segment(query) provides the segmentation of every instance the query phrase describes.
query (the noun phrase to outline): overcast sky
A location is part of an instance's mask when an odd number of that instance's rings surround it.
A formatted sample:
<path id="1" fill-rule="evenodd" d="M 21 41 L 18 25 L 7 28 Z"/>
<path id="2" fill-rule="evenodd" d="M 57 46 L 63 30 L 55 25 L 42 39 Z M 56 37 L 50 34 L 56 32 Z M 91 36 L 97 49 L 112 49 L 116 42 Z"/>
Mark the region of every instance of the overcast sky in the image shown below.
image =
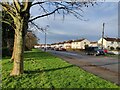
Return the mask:
<path id="1" fill-rule="evenodd" d="M 35 21 L 36 24 L 41 27 L 45 27 L 47 25 L 51 26 L 48 28 L 47 35 L 47 43 L 52 43 L 62 41 L 75 39 L 86 38 L 91 41 L 97 41 L 101 36 L 103 26 L 102 28 L 103 21 L 105 24 L 105 36 L 112 37 L 118 37 L 118 3 L 116 2 L 108 2 L 100 3 L 99 1 L 98 5 L 96 5 L 93 7 L 91 6 L 87 8 L 88 7 L 84 7 L 82 8 L 84 12 L 80 12 L 84 17 L 81 18 L 88 21 L 82 21 L 78 19 L 77 19 L 73 16 L 72 15 L 68 15 L 66 16 L 64 21 L 61 19 L 63 19 L 62 16 L 58 15 L 56 15 L 55 20 L 53 15 L 48 17 L 41 18 L 36 20 Z M 35 31 L 35 33 L 40 40 L 39 43 L 44 43 L 44 33 L 37 31 Z M 39 14 L 39 9 L 38 11 L 35 7 L 31 9 L 31 14 L 34 16 Z"/>

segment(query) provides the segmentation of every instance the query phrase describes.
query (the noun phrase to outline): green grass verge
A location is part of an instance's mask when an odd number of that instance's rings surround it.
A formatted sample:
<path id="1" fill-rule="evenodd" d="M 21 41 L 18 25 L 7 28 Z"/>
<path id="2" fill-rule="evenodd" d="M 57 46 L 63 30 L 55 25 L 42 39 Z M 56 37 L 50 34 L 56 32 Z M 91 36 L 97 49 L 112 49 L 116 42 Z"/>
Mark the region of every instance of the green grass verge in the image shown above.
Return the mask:
<path id="1" fill-rule="evenodd" d="M 114 55 L 106 54 L 106 56 L 114 57 L 118 57 L 120 55 Z"/>
<path id="2" fill-rule="evenodd" d="M 120 55 L 117 55 L 105 54 L 106 58 L 107 57 L 115 58 L 116 60 L 120 59 Z"/>
<path id="3" fill-rule="evenodd" d="M 102 79 L 81 69 L 78 67 L 70 64 L 62 60 L 61 59 L 51 55 L 52 54 L 47 53 L 37 50 L 33 49 L 35 50 L 31 51 L 25 52 L 24 66 L 25 73 L 19 76 L 15 77 L 13 77 L 9 76 L 13 64 L 9 62 L 9 58 L 4 58 L 2 61 L 2 87 L 5 88 L 118 88 L 118 86 L 108 81 Z"/>

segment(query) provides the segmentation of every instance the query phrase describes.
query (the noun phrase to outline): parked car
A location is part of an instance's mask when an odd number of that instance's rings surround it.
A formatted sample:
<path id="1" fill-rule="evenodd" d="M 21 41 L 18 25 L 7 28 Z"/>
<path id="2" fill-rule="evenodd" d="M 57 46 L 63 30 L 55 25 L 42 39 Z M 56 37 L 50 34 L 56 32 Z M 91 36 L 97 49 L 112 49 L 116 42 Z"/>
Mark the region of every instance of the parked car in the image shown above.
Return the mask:
<path id="1" fill-rule="evenodd" d="M 59 51 L 59 48 L 54 48 L 55 51 Z"/>
<path id="2" fill-rule="evenodd" d="M 86 54 L 89 55 L 93 55 L 97 56 L 101 55 L 105 55 L 105 54 L 104 50 L 99 48 L 100 47 L 88 47 L 86 50 Z"/>
<path id="3" fill-rule="evenodd" d="M 59 51 L 66 51 L 66 49 L 61 47 L 60 49 L 59 47 Z"/>
<path id="4" fill-rule="evenodd" d="M 51 47 L 51 50 L 54 50 L 55 48 L 56 47 Z"/>
<path id="5" fill-rule="evenodd" d="M 103 49 L 104 53 L 108 53 L 108 50 L 107 49 Z"/>
<path id="6" fill-rule="evenodd" d="M 62 47 L 58 47 L 54 49 L 57 51 L 66 51 L 66 49 Z"/>

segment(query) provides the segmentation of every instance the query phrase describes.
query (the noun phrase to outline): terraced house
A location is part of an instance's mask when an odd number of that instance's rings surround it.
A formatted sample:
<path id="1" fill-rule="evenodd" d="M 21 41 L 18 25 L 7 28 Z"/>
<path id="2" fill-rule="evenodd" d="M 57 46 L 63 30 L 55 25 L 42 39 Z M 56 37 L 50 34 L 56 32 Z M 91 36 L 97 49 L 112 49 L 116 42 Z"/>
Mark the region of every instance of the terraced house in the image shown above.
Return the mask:
<path id="1" fill-rule="evenodd" d="M 90 41 L 84 38 L 82 39 L 80 39 L 72 41 L 71 45 L 72 47 L 72 49 L 85 49 L 85 45 L 89 45 L 88 46 L 90 45 Z"/>
<path id="2" fill-rule="evenodd" d="M 72 48 L 72 44 L 70 44 L 74 41 L 72 40 L 67 40 L 69 41 L 64 41 L 64 47 L 65 49 Z"/>
<path id="3" fill-rule="evenodd" d="M 120 49 L 120 38 L 116 38 L 104 37 L 103 40 L 103 48 L 109 49 L 110 51 L 111 48 L 116 49 L 119 47 Z M 98 45 L 101 46 L 102 44 L 102 37 L 99 41 L 98 39 Z"/>
<path id="4" fill-rule="evenodd" d="M 93 41 L 89 43 L 91 44 L 89 46 L 93 47 L 97 47 L 98 46 L 98 42 L 97 41 Z"/>

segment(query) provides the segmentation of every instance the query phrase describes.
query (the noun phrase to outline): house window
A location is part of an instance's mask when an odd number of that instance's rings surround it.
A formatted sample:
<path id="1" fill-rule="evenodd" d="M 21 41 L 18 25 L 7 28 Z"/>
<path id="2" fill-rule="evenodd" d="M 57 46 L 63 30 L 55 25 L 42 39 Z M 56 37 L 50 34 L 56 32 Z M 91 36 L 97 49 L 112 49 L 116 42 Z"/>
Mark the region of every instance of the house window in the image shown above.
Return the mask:
<path id="1" fill-rule="evenodd" d="M 83 43 L 86 45 L 86 42 Z"/>
<path id="2" fill-rule="evenodd" d="M 111 40 L 111 44 L 114 44 L 113 40 L 112 42 Z"/>

